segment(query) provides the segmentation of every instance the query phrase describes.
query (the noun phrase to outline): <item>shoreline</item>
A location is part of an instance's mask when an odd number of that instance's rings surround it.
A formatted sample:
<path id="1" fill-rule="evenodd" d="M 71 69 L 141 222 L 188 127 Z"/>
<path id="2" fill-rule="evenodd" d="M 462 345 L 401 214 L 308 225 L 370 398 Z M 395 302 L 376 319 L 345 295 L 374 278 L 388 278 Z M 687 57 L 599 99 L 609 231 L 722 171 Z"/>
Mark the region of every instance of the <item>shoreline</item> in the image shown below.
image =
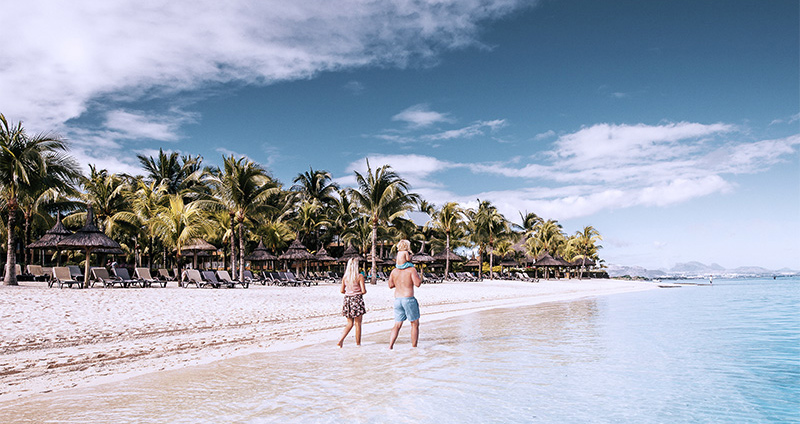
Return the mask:
<path id="1" fill-rule="evenodd" d="M 302 346 L 330 342 L 333 350 L 344 325 L 340 312 L 342 299 L 338 283 L 307 287 L 252 286 L 248 289 L 185 289 L 176 287 L 139 289 L 54 289 L 40 283 L 28 283 L 19 287 L 1 287 L 0 292 L 0 318 L 5 324 L 0 342 L 0 404 L 33 395 L 122 380 L 147 373 L 187 367 L 260 352 L 291 350 Z M 509 308 L 654 289 L 659 286 L 649 283 L 603 279 L 599 280 L 542 280 L 538 283 L 496 280 L 478 282 L 452 282 L 424 285 L 416 291 L 422 310 L 422 324 L 489 309 Z M 367 286 L 366 302 L 368 311 L 364 319 L 363 335 L 389 330 L 393 324 L 392 305 L 394 292 L 380 283 Z M 353 348 L 353 336 L 351 332 L 343 348 Z M 425 342 L 423 329 L 419 343 Z"/>

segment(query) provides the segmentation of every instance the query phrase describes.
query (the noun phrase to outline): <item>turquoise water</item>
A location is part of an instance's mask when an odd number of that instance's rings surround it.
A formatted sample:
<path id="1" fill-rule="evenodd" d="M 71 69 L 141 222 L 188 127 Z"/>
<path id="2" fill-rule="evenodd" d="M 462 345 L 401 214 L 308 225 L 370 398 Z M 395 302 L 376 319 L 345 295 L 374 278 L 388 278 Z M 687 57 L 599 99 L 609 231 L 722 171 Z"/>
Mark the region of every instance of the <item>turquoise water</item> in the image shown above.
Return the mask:
<path id="1" fill-rule="evenodd" d="M 112 384 L 29 398 L 11 405 L 0 405 L 0 422 L 231 422 L 250 423 L 273 422 L 409 422 L 686 423 L 721 423 L 800 422 L 800 279 L 762 280 L 720 280 L 710 287 L 683 287 L 476 313 L 431 323 L 422 321 L 419 349 L 409 348 L 407 328 L 400 336 L 396 351 L 387 351 L 387 334 L 366 335 L 362 348 L 352 347 L 352 338 L 341 351 L 331 343 L 282 352 L 256 354 L 187 369 L 151 374 Z"/>

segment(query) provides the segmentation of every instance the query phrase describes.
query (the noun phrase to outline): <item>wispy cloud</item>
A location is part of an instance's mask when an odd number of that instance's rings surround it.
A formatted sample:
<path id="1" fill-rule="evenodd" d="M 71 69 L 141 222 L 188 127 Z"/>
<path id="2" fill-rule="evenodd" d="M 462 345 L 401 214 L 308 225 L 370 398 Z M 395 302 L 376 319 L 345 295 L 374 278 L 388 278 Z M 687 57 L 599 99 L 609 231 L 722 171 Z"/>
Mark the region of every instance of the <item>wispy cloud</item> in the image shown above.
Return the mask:
<path id="1" fill-rule="evenodd" d="M 485 134 L 487 130 L 491 132 L 505 126 L 506 122 L 505 120 L 499 119 L 500 120 L 484 121 L 480 121 L 466 127 L 442 132 L 434 134 L 430 134 L 422 136 L 422 139 L 427 140 L 439 140 L 466 139 Z"/>
<path id="2" fill-rule="evenodd" d="M 800 135 L 771 140 L 747 141 L 731 141 L 738 131 L 735 126 L 723 123 L 707 124 L 681 122 L 656 125 L 626 125 L 598 124 L 558 137 L 548 152 L 527 159 L 518 157 L 506 162 L 455 163 L 421 155 L 399 156 L 370 156 L 374 167 L 388 162 L 403 176 L 409 175 L 409 179 L 431 202 L 458 201 L 466 204 L 477 198 L 492 200 L 505 215 L 513 219 L 520 210 L 536 211 L 542 216 L 565 219 L 590 215 L 600 211 L 639 206 L 661 207 L 680 203 L 715 193 L 724 193 L 735 190 L 735 184 L 728 179 L 731 175 L 760 172 L 796 153 Z M 454 169 L 466 169 L 477 175 L 486 174 L 507 178 L 512 186 L 526 185 L 520 188 L 456 195 L 437 182 L 437 173 Z M 354 161 L 351 170 L 363 164 Z"/>
<path id="3" fill-rule="evenodd" d="M 442 122 L 450 122 L 453 120 L 445 113 L 436 112 L 431 110 L 427 104 L 417 104 L 404 110 L 392 117 L 392 121 L 401 121 L 407 123 L 409 127 L 414 129 L 428 127 L 434 124 Z"/>

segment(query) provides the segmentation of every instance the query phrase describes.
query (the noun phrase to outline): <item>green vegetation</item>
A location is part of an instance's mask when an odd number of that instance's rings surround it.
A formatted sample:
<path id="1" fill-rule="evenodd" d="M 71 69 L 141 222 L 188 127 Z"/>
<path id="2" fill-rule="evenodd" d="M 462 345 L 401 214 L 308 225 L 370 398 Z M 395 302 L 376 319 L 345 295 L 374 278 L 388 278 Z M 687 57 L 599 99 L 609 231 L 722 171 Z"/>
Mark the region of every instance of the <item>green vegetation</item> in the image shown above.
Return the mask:
<path id="1" fill-rule="evenodd" d="M 126 260 L 139 266 L 180 267 L 185 253 L 182 248 L 198 237 L 225 251 L 225 261 L 238 279 L 245 268 L 245 256 L 261 241 L 277 255 L 296 238 L 313 252 L 323 247 L 344 249 L 348 244 L 371 257 L 371 282 L 375 282 L 376 261 L 400 239 L 407 238 L 418 247 L 424 244 L 431 255 L 462 247 L 477 249 L 479 264 L 487 254 L 489 276 L 503 269 L 502 262 L 528 263 L 545 253 L 568 261 L 599 262 L 600 235 L 591 225 L 569 237 L 556 220 L 544 220 L 534 213 L 520 213 L 521 225 L 512 225 L 491 202 L 478 200 L 477 208 L 468 208 L 451 201 L 438 208 L 411 191 L 410 184 L 387 165 L 373 168 L 367 160 L 365 174 L 355 172 L 356 188 L 340 189 L 327 171 L 310 169 L 298 175 L 288 190 L 263 167 L 246 158 L 224 157 L 222 168 L 205 166 L 201 156 L 181 156 L 161 150 L 157 157 L 137 156 L 142 168 L 142 175 L 113 174 L 89 164 L 89 175 L 82 175 L 77 164 L 68 152 L 68 144 L 56 135 L 28 135 L 21 123 L 11 126 L 0 113 L 0 218 L 7 268 L 13 270 L 17 261 L 15 245 L 28 246 L 54 224 L 57 213 L 68 213 L 63 223 L 75 230 L 84 224 L 87 205 L 94 209 L 97 227 L 122 245 Z M 431 215 L 431 220 L 423 229 L 406 219 L 406 213 L 414 209 Z M 4 284 L 16 285 L 14 272 L 5 272 Z M 32 263 L 32 254 L 22 248 L 22 265 Z M 453 264 L 447 258 L 444 272 L 449 273 Z M 82 260 L 79 253 L 73 255 L 74 262 Z"/>

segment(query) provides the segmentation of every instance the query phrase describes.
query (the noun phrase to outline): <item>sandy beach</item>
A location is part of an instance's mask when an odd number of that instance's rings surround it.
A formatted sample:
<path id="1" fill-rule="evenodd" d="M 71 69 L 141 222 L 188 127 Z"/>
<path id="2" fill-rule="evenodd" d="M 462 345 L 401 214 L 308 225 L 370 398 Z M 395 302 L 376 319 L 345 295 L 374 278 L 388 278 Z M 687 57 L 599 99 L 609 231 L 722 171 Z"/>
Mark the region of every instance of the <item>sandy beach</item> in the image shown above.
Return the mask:
<path id="1" fill-rule="evenodd" d="M 260 351 L 288 349 L 305 344 L 331 341 L 332 350 L 345 321 L 340 313 L 342 300 L 338 285 L 330 284 L 308 287 L 281 287 L 254 285 L 247 289 L 184 289 L 171 284 L 168 288 L 112 289 L 91 288 L 87 290 L 47 288 L 43 283 L 22 282 L 20 287 L 0 286 L 0 318 L 3 324 L 0 342 L 0 402 L 25 396 L 117 380 L 144 373 L 193 365 Z M 425 344 L 424 322 L 479 310 L 569 300 L 657 288 L 655 284 L 613 280 L 543 280 L 538 283 L 487 280 L 479 283 L 424 284 L 417 292 L 422 311 L 420 344 Z M 392 291 L 379 282 L 376 286 L 368 285 L 365 300 L 368 311 L 364 320 L 366 333 L 387 330 L 392 324 Z M 344 348 L 354 348 L 351 333 Z"/>

